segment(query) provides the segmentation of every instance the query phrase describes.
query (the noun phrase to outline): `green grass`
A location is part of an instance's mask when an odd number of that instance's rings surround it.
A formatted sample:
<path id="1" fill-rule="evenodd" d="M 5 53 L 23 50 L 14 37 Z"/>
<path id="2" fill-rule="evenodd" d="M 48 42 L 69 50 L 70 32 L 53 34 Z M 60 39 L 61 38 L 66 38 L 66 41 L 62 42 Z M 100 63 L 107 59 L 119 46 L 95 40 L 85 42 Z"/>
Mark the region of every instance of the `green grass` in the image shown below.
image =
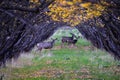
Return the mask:
<path id="1" fill-rule="evenodd" d="M 33 54 L 34 56 L 30 62 L 31 62 L 31 65 L 23 65 L 23 66 L 19 68 L 15 67 L 8 67 L 0 70 L 0 72 L 4 73 L 7 75 L 6 80 L 8 79 L 11 80 L 120 80 L 120 67 L 116 66 L 119 65 L 119 61 L 115 61 L 109 54 L 103 51 L 97 50 L 92 50 L 89 48 L 91 44 L 87 40 L 83 39 L 79 39 L 79 40 L 76 46 L 78 47 L 74 47 L 70 48 L 66 46 L 65 48 L 60 48 L 60 42 L 57 42 L 55 46 L 52 50 L 44 50 L 41 54 L 38 50 L 37 52 L 33 50 L 30 54 Z M 24 62 L 24 59 L 23 58 L 19 59 L 23 62 Z M 56 35 L 55 37 L 57 37 Z"/>
<path id="2" fill-rule="evenodd" d="M 96 51 L 86 50 L 78 48 L 72 48 L 74 49 L 66 48 L 61 48 L 61 49 L 49 51 L 43 51 L 43 54 L 46 55 L 49 53 L 53 54 L 50 57 L 46 56 L 43 58 L 40 56 L 38 51 L 37 54 L 32 60 L 32 62 L 33 64 L 29 66 L 25 66 L 22 68 L 11 68 L 11 72 L 10 75 L 11 77 L 12 75 L 11 80 L 119 80 L 120 73 L 119 72 L 115 73 L 117 70 L 117 66 L 118 62 L 113 60 L 113 58 L 105 52 L 98 50 Z M 4 69 L 5 72 L 7 73 L 8 70 Z M 82 46 L 85 47 L 86 45 Z M 120 69 L 119 66 L 118 69 Z M 33 54 L 32 52 L 31 54 Z M 47 53 L 44 53 L 45 52 Z"/>

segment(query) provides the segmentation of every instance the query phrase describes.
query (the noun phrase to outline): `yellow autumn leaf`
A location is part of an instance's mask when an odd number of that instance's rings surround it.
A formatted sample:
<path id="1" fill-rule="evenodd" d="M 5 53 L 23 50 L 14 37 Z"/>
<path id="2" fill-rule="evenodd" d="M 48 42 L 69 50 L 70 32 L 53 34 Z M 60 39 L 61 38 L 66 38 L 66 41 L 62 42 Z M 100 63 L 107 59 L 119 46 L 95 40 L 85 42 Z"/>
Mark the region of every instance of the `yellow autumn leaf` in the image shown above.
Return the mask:
<path id="1" fill-rule="evenodd" d="M 92 3 L 88 2 L 87 3 L 83 3 L 79 6 L 86 8 L 89 8 L 91 4 Z"/>

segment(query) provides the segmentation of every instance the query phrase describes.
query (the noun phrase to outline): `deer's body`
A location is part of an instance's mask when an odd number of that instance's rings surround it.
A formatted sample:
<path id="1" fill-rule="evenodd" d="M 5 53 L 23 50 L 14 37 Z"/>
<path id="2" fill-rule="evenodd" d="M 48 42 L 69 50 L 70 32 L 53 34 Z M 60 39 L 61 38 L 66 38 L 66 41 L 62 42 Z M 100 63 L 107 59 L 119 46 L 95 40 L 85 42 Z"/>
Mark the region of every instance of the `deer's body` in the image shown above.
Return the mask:
<path id="1" fill-rule="evenodd" d="M 73 37 L 65 37 L 63 36 L 61 40 L 63 45 L 63 43 L 71 44 L 75 45 L 80 37 L 79 35 L 77 38 L 77 36 L 72 33 L 71 32 L 72 36 Z M 75 36 L 76 39 L 74 39 Z"/>
<path id="2" fill-rule="evenodd" d="M 63 42 L 61 43 L 73 44 L 75 45 L 77 43 L 78 39 L 79 37 L 80 39 L 80 36 L 78 37 L 72 33 L 71 32 L 72 36 L 73 37 L 69 37 L 63 36 L 61 41 Z M 75 36 L 76 39 L 74 39 Z"/>
<path id="3" fill-rule="evenodd" d="M 70 40 L 73 40 L 73 36 L 71 37 L 63 36 L 61 41 L 63 42 L 61 43 L 67 43 L 69 39 Z"/>
<path id="4" fill-rule="evenodd" d="M 62 36 L 61 42 L 63 43 L 61 44 L 68 43 L 69 40 L 73 40 L 74 38 L 74 34 L 73 33 L 69 33 L 73 36 L 70 37 L 66 36 Z"/>
<path id="5" fill-rule="evenodd" d="M 77 42 L 77 39 L 73 39 L 75 40 L 70 40 L 66 43 L 70 44 L 74 44 L 74 46 Z"/>
<path id="6" fill-rule="evenodd" d="M 56 39 L 51 40 L 53 41 L 46 42 L 42 42 L 37 44 L 38 51 L 39 49 L 41 51 L 43 49 L 51 49 L 54 45 Z"/>
<path id="7" fill-rule="evenodd" d="M 70 40 L 67 42 L 70 44 L 74 44 L 74 46 L 77 42 L 80 37 L 81 39 L 81 36 L 79 36 L 77 37 L 76 35 L 76 39 Z"/>

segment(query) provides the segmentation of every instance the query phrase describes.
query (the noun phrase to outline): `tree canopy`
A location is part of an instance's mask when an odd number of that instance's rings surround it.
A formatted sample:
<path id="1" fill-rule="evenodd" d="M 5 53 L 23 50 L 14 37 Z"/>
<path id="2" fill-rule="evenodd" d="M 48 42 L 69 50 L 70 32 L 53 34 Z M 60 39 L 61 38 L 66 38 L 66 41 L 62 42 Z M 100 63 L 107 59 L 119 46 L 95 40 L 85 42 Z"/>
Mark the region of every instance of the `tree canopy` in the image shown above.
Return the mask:
<path id="1" fill-rule="evenodd" d="M 53 20 L 57 21 L 61 21 L 69 23 L 72 27 L 73 26 L 77 25 L 83 21 L 88 21 L 86 20 L 90 19 L 94 17 L 97 17 L 101 15 L 102 15 L 102 14 L 105 9 L 107 5 L 108 7 L 108 3 L 104 1 L 101 1 L 101 4 L 94 3 L 88 2 L 84 2 L 84 0 L 56 0 L 54 3 L 49 6 L 50 12 L 46 13 L 51 16 Z"/>
<path id="2" fill-rule="evenodd" d="M 68 25 L 76 27 L 86 38 L 92 42 L 92 44 L 98 48 L 103 49 L 107 51 L 112 54 L 115 58 L 120 59 L 120 8 L 120 1 L 118 0 L 0 0 L 0 66 L 5 64 L 6 61 L 19 56 L 20 53 L 25 51 L 30 51 L 37 43 L 42 41 L 46 39 L 52 35 L 56 29 L 64 25 Z"/>

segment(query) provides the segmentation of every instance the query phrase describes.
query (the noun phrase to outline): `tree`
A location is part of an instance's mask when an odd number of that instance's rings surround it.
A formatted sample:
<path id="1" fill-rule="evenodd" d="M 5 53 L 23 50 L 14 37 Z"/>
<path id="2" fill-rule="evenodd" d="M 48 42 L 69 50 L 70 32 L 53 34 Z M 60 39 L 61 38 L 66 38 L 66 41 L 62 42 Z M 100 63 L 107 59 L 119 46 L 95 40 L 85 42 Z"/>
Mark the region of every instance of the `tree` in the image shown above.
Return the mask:
<path id="1" fill-rule="evenodd" d="M 30 51 L 37 43 L 42 41 L 46 39 L 51 36 L 54 32 L 54 30 L 55 30 L 63 25 L 69 25 L 74 26 L 89 40 L 93 43 L 93 45 L 101 49 L 104 49 L 110 53 L 118 59 L 120 59 L 120 32 L 120 12 L 119 8 L 120 2 L 119 0 L 9 0 L 1 0 L 0 3 L 0 54 L 0 66 L 5 64 L 6 61 L 19 56 L 20 53 L 24 51 Z"/>
<path id="2" fill-rule="evenodd" d="M 38 0 L 34 0 L 32 3 L 32 0 L 10 0 L 12 1 L 6 0 L 2 0 L 0 3 L 0 38 L 0 66 L 5 64 L 6 61 L 11 59 L 13 58 L 17 58 L 21 52 L 23 52 L 30 51 L 37 43 L 42 41 L 46 39 L 53 34 L 54 30 L 63 25 L 65 23 L 59 23 L 51 20 L 50 17 L 45 14 L 47 7 L 51 4 L 53 0 L 39 0 L 39 2 L 35 2 L 35 3 L 33 2 Z"/>
<path id="3" fill-rule="evenodd" d="M 53 20 L 57 21 L 61 21 L 66 22 L 71 25 L 76 27 L 87 39 L 91 41 L 94 46 L 100 49 L 103 49 L 107 51 L 115 57 L 115 59 L 120 59 L 120 24 L 120 1 L 118 0 L 56 0 L 53 5 L 52 3 L 49 8 L 50 8 L 51 12 L 47 12 L 49 13 L 47 14 L 51 16 Z"/>
<path id="4" fill-rule="evenodd" d="M 114 58 L 119 60 L 120 58 L 120 9 L 118 8 L 120 8 L 119 4 L 120 6 L 120 1 L 118 0 L 107 0 L 105 1 L 109 4 L 104 11 L 103 14 L 98 17 L 96 17 L 92 19 L 90 19 L 86 22 L 80 24 L 76 26 L 81 33 L 89 40 L 91 41 L 94 46 L 100 49 L 103 49 L 107 51 L 113 56 L 114 56 Z M 86 0 L 89 1 L 95 1 L 95 3 L 99 0 Z"/>

